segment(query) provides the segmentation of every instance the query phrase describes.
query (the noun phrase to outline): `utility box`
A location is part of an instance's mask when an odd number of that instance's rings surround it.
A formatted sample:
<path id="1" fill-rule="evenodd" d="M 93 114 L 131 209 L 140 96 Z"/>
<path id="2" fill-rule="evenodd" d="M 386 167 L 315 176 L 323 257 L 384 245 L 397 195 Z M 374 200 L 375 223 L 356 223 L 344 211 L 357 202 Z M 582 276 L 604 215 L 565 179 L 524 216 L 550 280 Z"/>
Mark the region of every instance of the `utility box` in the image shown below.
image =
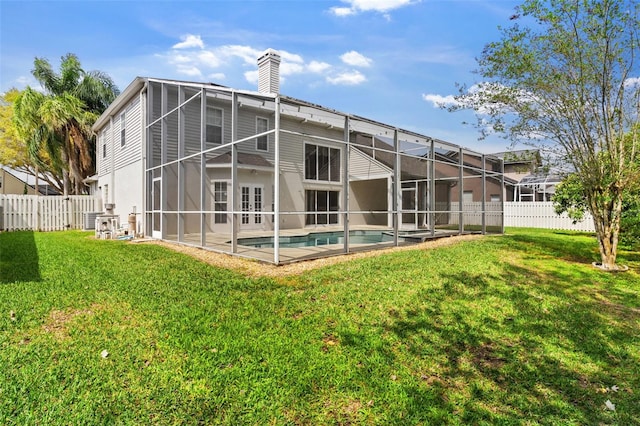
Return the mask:
<path id="1" fill-rule="evenodd" d="M 87 212 L 85 213 L 84 214 L 84 225 L 83 229 L 86 230 L 94 230 L 95 228 L 96 218 L 99 216 L 105 214 L 102 212 Z"/>

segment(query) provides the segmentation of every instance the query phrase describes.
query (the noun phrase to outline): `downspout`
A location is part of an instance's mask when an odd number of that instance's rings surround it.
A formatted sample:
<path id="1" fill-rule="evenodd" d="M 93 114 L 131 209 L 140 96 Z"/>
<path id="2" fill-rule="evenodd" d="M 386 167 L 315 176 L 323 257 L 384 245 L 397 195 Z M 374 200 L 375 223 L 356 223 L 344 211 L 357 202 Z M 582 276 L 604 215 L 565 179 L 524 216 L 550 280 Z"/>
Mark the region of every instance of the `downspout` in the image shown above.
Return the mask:
<path id="1" fill-rule="evenodd" d="M 103 203 L 103 208 L 105 203 L 112 203 L 113 198 L 113 194 L 115 190 L 115 141 L 113 119 L 113 114 L 109 119 L 109 124 L 111 136 L 111 151 L 110 155 L 111 159 L 110 170 L 110 184 L 109 184 L 107 196 Z"/>

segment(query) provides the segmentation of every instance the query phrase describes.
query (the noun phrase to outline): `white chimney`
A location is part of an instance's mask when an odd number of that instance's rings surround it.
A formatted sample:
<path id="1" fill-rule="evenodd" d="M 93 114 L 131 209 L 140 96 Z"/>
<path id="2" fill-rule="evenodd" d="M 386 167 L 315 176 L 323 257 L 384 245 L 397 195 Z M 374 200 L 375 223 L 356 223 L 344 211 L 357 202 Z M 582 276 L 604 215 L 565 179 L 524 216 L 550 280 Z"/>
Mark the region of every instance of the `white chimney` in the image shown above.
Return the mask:
<path id="1" fill-rule="evenodd" d="M 281 59 L 277 51 L 268 48 L 257 60 L 258 68 L 258 91 L 261 93 L 279 94 L 279 84 L 280 78 L 279 71 L 279 67 Z"/>

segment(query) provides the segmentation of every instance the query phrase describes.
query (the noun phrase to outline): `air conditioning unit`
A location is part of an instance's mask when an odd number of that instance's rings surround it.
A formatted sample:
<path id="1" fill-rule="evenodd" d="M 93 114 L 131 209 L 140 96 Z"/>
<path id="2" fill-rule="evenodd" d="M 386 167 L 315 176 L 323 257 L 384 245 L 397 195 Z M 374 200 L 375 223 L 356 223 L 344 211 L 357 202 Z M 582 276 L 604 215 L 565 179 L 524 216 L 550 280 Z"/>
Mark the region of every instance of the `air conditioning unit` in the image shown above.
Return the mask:
<path id="1" fill-rule="evenodd" d="M 105 213 L 101 212 L 86 212 L 84 215 L 84 230 L 93 230 L 95 229 L 96 217 Z"/>

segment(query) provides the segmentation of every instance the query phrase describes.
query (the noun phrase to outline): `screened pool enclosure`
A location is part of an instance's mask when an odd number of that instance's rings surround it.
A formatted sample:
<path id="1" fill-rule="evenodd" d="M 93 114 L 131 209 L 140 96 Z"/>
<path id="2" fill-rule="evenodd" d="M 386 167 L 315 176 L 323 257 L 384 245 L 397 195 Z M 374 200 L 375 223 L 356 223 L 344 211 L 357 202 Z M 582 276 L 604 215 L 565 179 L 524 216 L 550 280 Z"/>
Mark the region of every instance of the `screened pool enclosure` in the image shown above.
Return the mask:
<path id="1" fill-rule="evenodd" d="M 467 233 L 502 233 L 503 176 L 501 160 L 425 136 L 281 95 L 232 90 L 221 86 L 149 79 L 143 111 L 145 150 L 145 202 L 144 225 L 148 236 L 279 264 L 305 259 L 420 242 L 437 237 Z"/>

